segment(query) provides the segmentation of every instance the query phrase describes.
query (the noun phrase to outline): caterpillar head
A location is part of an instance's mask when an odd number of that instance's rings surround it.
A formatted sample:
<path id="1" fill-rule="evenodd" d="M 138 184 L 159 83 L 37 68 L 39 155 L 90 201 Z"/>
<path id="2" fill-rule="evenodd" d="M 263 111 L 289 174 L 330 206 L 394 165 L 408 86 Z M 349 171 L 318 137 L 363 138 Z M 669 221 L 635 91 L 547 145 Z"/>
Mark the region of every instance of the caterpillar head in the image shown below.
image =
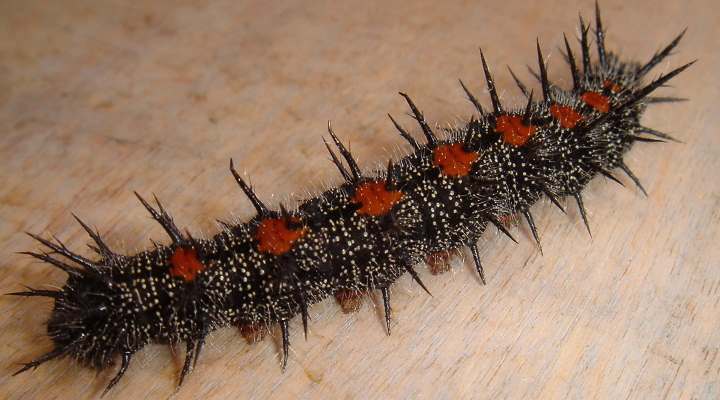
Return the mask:
<path id="1" fill-rule="evenodd" d="M 112 254 L 103 247 L 96 250 L 104 257 L 98 261 L 93 261 L 72 252 L 59 241 L 55 242 L 31 234 L 29 235 L 47 247 L 50 251 L 41 253 L 29 252 L 24 253 L 54 266 L 66 272 L 69 276 L 65 286 L 59 291 L 28 288 L 28 291 L 10 293 L 10 295 L 33 297 L 50 297 L 55 299 L 54 308 L 47 325 L 47 332 L 54 344 L 53 350 L 24 365 L 16 374 L 38 366 L 49 360 L 60 357 L 71 356 L 86 365 L 101 369 L 111 364 L 114 357 L 131 343 L 126 332 L 129 330 L 116 326 L 126 320 L 117 315 L 117 310 L 123 309 L 119 303 L 122 299 L 116 283 L 111 279 L 113 270 L 124 261 L 124 257 Z M 74 265 L 67 263 L 69 259 Z"/>
<path id="2" fill-rule="evenodd" d="M 115 312 L 118 308 L 118 293 L 114 288 L 114 284 L 102 275 L 87 274 L 79 277 L 71 276 L 64 288 L 56 297 L 54 308 L 47 325 L 47 333 L 53 341 L 56 349 L 79 360 L 84 364 L 101 369 L 111 364 L 113 358 L 119 350 L 120 344 L 127 341 L 120 337 L 126 331 L 113 328 L 120 322 Z"/>

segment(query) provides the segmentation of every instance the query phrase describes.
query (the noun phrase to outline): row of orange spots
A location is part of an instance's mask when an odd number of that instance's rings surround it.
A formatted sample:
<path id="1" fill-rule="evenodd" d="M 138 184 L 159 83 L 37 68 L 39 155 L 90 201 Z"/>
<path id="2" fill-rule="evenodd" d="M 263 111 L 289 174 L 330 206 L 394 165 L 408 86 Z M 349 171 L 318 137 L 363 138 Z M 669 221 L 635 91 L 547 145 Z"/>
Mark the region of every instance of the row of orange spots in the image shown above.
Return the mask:
<path id="1" fill-rule="evenodd" d="M 576 111 L 571 107 L 557 104 L 553 104 L 550 108 L 550 112 L 553 117 L 558 121 L 563 128 L 570 129 L 574 128 L 583 118 L 581 114 Z"/>
<path id="2" fill-rule="evenodd" d="M 582 115 L 569 106 L 565 106 L 554 104 L 550 107 L 550 114 L 559 122 L 562 127 L 569 129 L 573 128 L 583 119 Z M 606 96 L 600 93 L 592 91 L 587 91 L 580 96 L 582 100 L 597 111 L 603 113 L 609 112 L 610 108 L 610 99 Z M 607 89 L 614 93 L 619 93 L 622 89 L 618 84 L 610 80 L 603 81 L 603 88 Z"/>
<path id="3" fill-rule="evenodd" d="M 517 146 L 523 146 L 535 132 L 535 126 L 524 124 L 521 117 L 513 115 L 502 115 L 497 118 L 495 130 L 503 135 L 504 142 Z M 563 128 L 572 129 L 583 119 L 582 115 L 571 107 L 557 104 L 553 104 L 550 108 L 550 113 L 560 124 Z M 606 96 L 600 93 L 592 91 L 587 91 L 580 96 L 582 100 L 597 111 L 603 113 L 609 112 L 610 108 L 610 99 Z M 610 80 L 603 81 L 603 88 L 607 89 L 614 93 L 620 92 L 621 88 L 618 84 Z"/>
<path id="4" fill-rule="evenodd" d="M 473 163 L 478 159 L 479 155 L 476 151 L 466 151 L 462 143 L 440 145 L 434 149 L 433 158 L 434 165 L 438 166 L 445 175 L 453 177 L 458 177 L 467 176 L 470 172 Z"/>
<path id="5" fill-rule="evenodd" d="M 522 117 L 514 115 L 502 115 L 497 118 L 495 128 L 496 132 L 501 133 L 504 142 L 517 147 L 524 145 L 535 133 L 536 127 L 530 124 L 526 125 L 524 122 Z"/>
<path id="6" fill-rule="evenodd" d="M 288 219 L 284 218 L 268 218 L 261 220 L 255 233 L 255 238 L 258 242 L 257 247 L 258 251 L 278 256 L 286 253 L 291 250 L 293 244 L 307 233 L 307 227 L 292 228 L 289 224 L 301 222 L 298 218 Z M 387 190 L 385 181 L 368 181 L 359 185 L 356 189 L 352 201 L 360 205 L 357 213 L 370 216 L 383 216 L 403 197 L 403 192 Z"/>
<path id="7" fill-rule="evenodd" d="M 306 232 L 306 228 L 294 229 L 288 228 L 288 221 L 283 218 L 262 219 L 254 237 L 258 242 L 258 250 L 275 255 L 282 255 L 290 250 L 294 242 L 301 238 Z M 363 216 L 381 216 L 386 214 L 404 197 L 401 191 L 388 190 L 385 181 L 367 181 L 358 186 L 351 200 L 361 207 L 356 211 Z M 480 157 L 477 152 L 465 150 L 462 143 L 442 144 L 434 149 L 433 162 L 446 176 L 460 177 L 469 175 L 473 163 Z M 495 130 L 502 135 L 504 142 L 518 147 L 523 145 L 536 133 L 536 126 L 529 124 L 525 124 L 522 117 L 514 115 L 502 115 L 497 118 Z M 173 276 L 179 276 L 189 282 L 205 267 L 198 261 L 195 249 L 177 248 L 171 259 Z M 554 104 L 550 108 L 551 115 L 565 128 L 574 128 L 583 116 L 569 106 Z M 583 101 L 600 112 L 609 112 L 609 98 L 597 92 L 586 92 L 580 97 Z M 606 79 L 603 86 L 617 93 L 621 88 L 616 84 Z"/>
<path id="8" fill-rule="evenodd" d="M 269 218 L 261 221 L 255 235 L 259 251 L 276 255 L 286 254 L 292 247 L 293 243 L 306 234 L 306 228 L 292 229 L 285 218 Z M 404 197 L 401 191 L 388 190 L 385 181 L 366 181 L 357 187 L 351 200 L 361 207 L 356 211 L 363 216 L 381 216 L 386 214 Z M 440 145 L 434 149 L 433 162 L 446 176 L 457 177 L 467 176 L 470 172 L 473 164 L 480 156 L 477 152 L 466 150 L 462 143 Z M 525 124 L 522 117 L 515 115 L 502 115 L 497 118 L 495 130 L 502 135 L 504 142 L 518 147 L 523 145 L 536 133 L 536 126 L 529 124 Z M 199 260 L 195 249 L 178 247 L 170 258 L 171 266 L 170 272 L 172 276 L 180 277 L 187 281 L 193 281 L 198 273 L 206 268 Z M 563 128 L 572 129 L 583 119 L 582 115 L 569 106 L 554 104 L 550 108 L 550 112 Z M 610 106 L 608 97 L 596 92 L 588 91 L 581 95 L 582 100 L 599 112 L 605 113 L 609 111 Z M 602 83 L 604 87 L 616 93 L 622 89 L 609 79 Z"/>
<path id="9" fill-rule="evenodd" d="M 402 199 L 403 193 L 399 191 L 388 190 L 385 181 L 369 181 L 361 183 L 355 190 L 355 193 L 351 200 L 361 206 L 357 211 L 360 215 L 374 216 L 381 216 L 386 214 L 391 210 L 394 205 Z"/>
<path id="10" fill-rule="evenodd" d="M 306 228 L 294 229 L 288 226 L 288 222 L 296 223 L 300 221 L 296 219 L 290 221 L 285 218 L 268 218 L 261 221 L 255 233 L 255 238 L 258 242 L 257 249 L 261 252 L 269 253 L 277 256 L 287 253 L 292 247 L 293 243 L 306 234 Z"/>
<path id="11" fill-rule="evenodd" d="M 170 274 L 175 277 L 179 277 L 183 279 L 187 282 L 193 281 L 200 272 L 206 268 L 198 259 L 196 250 L 192 248 L 177 247 L 170 258 L 171 267 Z"/>

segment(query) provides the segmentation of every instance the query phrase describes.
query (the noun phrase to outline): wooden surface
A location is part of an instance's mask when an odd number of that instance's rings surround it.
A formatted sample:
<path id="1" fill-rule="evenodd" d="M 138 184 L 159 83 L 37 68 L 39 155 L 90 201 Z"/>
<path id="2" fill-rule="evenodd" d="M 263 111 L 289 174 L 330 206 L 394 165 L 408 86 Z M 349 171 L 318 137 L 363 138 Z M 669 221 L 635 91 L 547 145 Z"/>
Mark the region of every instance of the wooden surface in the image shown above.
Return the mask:
<path id="1" fill-rule="evenodd" d="M 571 79 L 558 50 L 563 33 L 575 34 L 578 10 L 590 18 L 593 3 L 505 1 L 307 2 L 161 1 L 152 5 L 115 1 L 2 1 L 0 7 L 0 292 L 64 284 L 64 274 L 14 252 L 39 248 L 22 231 L 57 235 L 73 248 L 82 250 L 87 239 L 69 214 L 74 211 L 100 229 L 115 247 L 129 253 L 149 246 L 148 238 L 165 238 L 159 226 L 151 222 L 131 192 L 155 193 L 194 236 L 215 234 L 214 218 L 249 217 L 253 212 L 226 170 L 230 156 L 244 169 L 261 196 L 274 204 L 340 182 L 320 142 L 328 119 L 366 167 L 406 150 L 384 115 L 390 111 L 410 127 L 398 89 L 409 92 L 431 120 L 442 124 L 468 117 L 472 111 L 455 81 L 460 76 L 481 96 L 483 84 L 477 48 L 483 46 L 506 104 L 520 104 L 521 98 L 504 67 L 508 63 L 527 80 L 524 64 L 535 64 L 535 37 L 539 37 L 549 58 L 551 78 L 565 85 Z M 536 250 L 524 225 L 514 229 L 521 242 L 518 246 L 490 230 L 479 243 L 488 277 L 488 286 L 480 287 L 470 264 L 456 258 L 452 272 L 436 277 L 419 268 L 434 297 L 427 296 L 405 276 L 393 288 L 394 334 L 386 338 L 377 297 L 356 314 L 344 316 L 330 299 L 311 308 L 311 333 L 304 342 L 299 321 L 292 321 L 291 354 L 287 372 L 280 373 L 277 335 L 251 347 L 230 327 L 213 333 L 195 371 L 177 394 L 174 387 L 182 358 L 160 345 L 149 346 L 134 359 L 124 379 L 106 398 L 439 398 L 714 399 L 720 397 L 720 285 L 719 236 L 720 102 L 718 7 L 711 1 L 602 1 L 609 46 L 629 58 L 644 60 L 686 26 L 690 29 L 674 58 L 658 67 L 655 74 L 699 57 L 700 61 L 661 92 L 691 98 L 687 103 L 653 106 L 643 123 L 678 136 L 685 144 L 638 145 L 627 159 L 651 194 L 645 200 L 626 178 L 626 189 L 599 178 L 585 192 L 594 236 L 590 240 L 572 203 L 567 218 L 545 203 L 534 208 L 544 247 L 543 257 Z M 96 374 L 67 360 L 51 362 L 33 372 L 10 378 L 14 369 L 51 348 L 43 328 L 52 306 L 48 300 L 1 297 L 0 398 L 95 398 L 115 371 Z"/>

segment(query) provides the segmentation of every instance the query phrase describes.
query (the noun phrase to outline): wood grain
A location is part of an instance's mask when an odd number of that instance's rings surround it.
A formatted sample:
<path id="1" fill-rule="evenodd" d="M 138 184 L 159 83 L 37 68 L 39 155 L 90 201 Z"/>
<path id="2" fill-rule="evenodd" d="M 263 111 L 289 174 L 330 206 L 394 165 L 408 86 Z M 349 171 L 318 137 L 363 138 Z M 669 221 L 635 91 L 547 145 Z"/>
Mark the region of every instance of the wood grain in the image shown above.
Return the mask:
<path id="1" fill-rule="evenodd" d="M 0 5 L 0 292 L 16 291 L 25 283 L 36 287 L 63 285 L 64 274 L 14 252 L 38 248 L 22 231 L 59 235 L 71 248 L 81 249 L 88 240 L 69 214 L 74 211 L 98 227 L 115 247 L 129 253 L 149 246 L 148 238 L 164 238 L 160 228 L 151 222 L 130 191 L 156 193 L 195 236 L 216 233 L 214 218 L 247 218 L 253 212 L 226 170 L 230 156 L 244 169 L 261 196 L 273 203 L 301 198 L 339 180 L 320 141 L 328 119 L 368 168 L 407 151 L 384 115 L 389 111 L 411 126 L 398 90 L 410 92 L 430 120 L 444 124 L 468 117 L 472 111 L 456 85 L 460 76 L 479 94 L 484 94 L 477 45 L 482 46 L 495 72 L 504 103 L 520 105 L 521 98 L 504 66 L 508 64 L 527 79 L 523 64 L 535 64 L 535 37 L 539 37 L 549 58 L 551 78 L 565 85 L 571 79 L 559 53 L 562 32 L 575 33 L 578 12 L 590 17 L 593 3 L 505 1 L 223 2 L 186 1 L 120 2 L 5 0 Z M 711 0 L 627 2 L 603 0 L 609 46 L 629 58 L 645 59 L 687 25 L 690 29 L 675 57 L 657 68 L 656 74 L 697 57 L 700 62 L 661 92 L 691 98 L 687 103 L 653 106 L 643 122 L 681 138 L 684 144 L 640 145 L 630 153 L 628 164 L 639 174 L 650 194 L 647 200 L 625 179 L 626 189 L 599 178 L 586 191 L 593 237 L 589 238 L 571 202 L 568 217 L 544 203 L 535 207 L 545 255 L 538 254 L 524 224 L 514 229 L 522 244 L 516 245 L 490 230 L 480 243 L 489 283 L 482 288 L 468 263 L 458 258 L 451 273 L 433 277 L 422 267 L 421 274 L 435 297 L 429 297 L 405 277 L 393 287 L 394 335 L 386 338 L 377 296 L 354 315 L 343 315 L 330 299 L 311 308 L 311 334 L 304 342 L 299 321 L 292 321 L 291 356 L 287 372 L 280 373 L 277 334 L 250 347 L 233 328 L 213 332 L 197 368 L 179 392 L 173 392 L 183 353 L 173 356 L 165 346 L 151 345 L 134 359 L 127 375 L 106 398 L 513 398 L 712 399 L 720 397 L 720 258 L 719 241 L 720 100 L 718 6 Z M 96 398 L 114 371 L 95 374 L 66 360 L 48 363 L 32 373 L 9 377 L 18 366 L 52 347 L 43 330 L 52 305 L 49 301 L 1 297 L 0 398 Z"/>

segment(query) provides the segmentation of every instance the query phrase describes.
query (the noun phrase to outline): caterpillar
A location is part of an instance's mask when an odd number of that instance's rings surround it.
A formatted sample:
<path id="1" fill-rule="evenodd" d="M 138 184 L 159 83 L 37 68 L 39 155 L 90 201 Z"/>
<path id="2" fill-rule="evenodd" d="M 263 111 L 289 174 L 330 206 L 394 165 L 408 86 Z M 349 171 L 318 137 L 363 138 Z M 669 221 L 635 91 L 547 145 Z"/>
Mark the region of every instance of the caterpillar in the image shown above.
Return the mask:
<path id="1" fill-rule="evenodd" d="M 605 49 L 603 27 L 597 10 L 595 32 L 597 62 L 591 62 L 588 25 L 580 23 L 581 53 L 579 67 L 567 39 L 564 47 L 572 78 L 572 89 L 566 91 L 549 82 L 539 42 L 537 76 L 543 91 L 536 95 L 518 80 L 518 86 L 527 96 L 527 106 L 517 110 L 506 109 L 500 101 L 488 66 L 481 52 L 481 66 L 486 78 L 493 108 L 486 111 L 474 95 L 462 85 L 478 114 L 470 120 L 441 134 L 433 129 L 408 95 L 403 95 L 425 136 L 422 144 L 393 119 L 401 136 L 408 142 L 412 152 L 380 171 L 364 172 L 334 132 L 329 128 L 328 152 L 346 183 L 301 202 L 296 208 L 272 210 L 259 199 L 231 164 L 231 171 L 258 214 L 246 224 L 229 224 L 212 239 L 197 239 L 179 229 L 158 200 L 154 206 L 138 195 L 141 202 L 166 231 L 172 242 L 134 255 L 116 254 L 89 225 L 77 219 L 95 243 L 96 258 L 84 257 L 61 244 L 33 235 L 48 251 L 27 253 L 68 273 L 68 280 L 61 290 L 29 289 L 12 295 L 51 297 L 56 303 L 47 327 L 55 349 L 21 367 L 18 374 L 58 357 L 70 357 L 87 366 L 106 370 L 118 357 L 122 363 L 105 389 L 106 393 L 122 378 L 134 354 L 150 342 L 186 343 L 187 355 L 178 379 L 180 385 L 199 358 L 208 332 L 226 325 L 259 326 L 278 324 L 282 333 L 282 366 L 287 364 L 290 334 L 288 321 L 298 316 L 307 331 L 309 306 L 331 295 L 379 290 L 383 298 L 386 328 L 390 333 L 390 285 L 407 272 L 423 289 L 427 289 L 413 268 L 433 253 L 469 246 L 481 281 L 486 281 L 475 242 L 489 225 L 511 236 L 502 222 L 511 215 L 524 216 L 539 247 L 540 239 L 529 207 L 543 197 L 560 206 L 559 198 L 573 197 L 587 226 L 581 191 L 596 174 L 614 179 L 613 170 L 621 170 L 644 191 L 637 177 L 622 160 L 634 143 L 674 140 L 668 135 L 640 125 L 640 116 L 647 105 L 674 100 L 649 95 L 688 67 L 690 62 L 643 85 L 648 73 L 671 53 L 682 37 L 682 33 L 645 63 L 624 62 Z"/>

